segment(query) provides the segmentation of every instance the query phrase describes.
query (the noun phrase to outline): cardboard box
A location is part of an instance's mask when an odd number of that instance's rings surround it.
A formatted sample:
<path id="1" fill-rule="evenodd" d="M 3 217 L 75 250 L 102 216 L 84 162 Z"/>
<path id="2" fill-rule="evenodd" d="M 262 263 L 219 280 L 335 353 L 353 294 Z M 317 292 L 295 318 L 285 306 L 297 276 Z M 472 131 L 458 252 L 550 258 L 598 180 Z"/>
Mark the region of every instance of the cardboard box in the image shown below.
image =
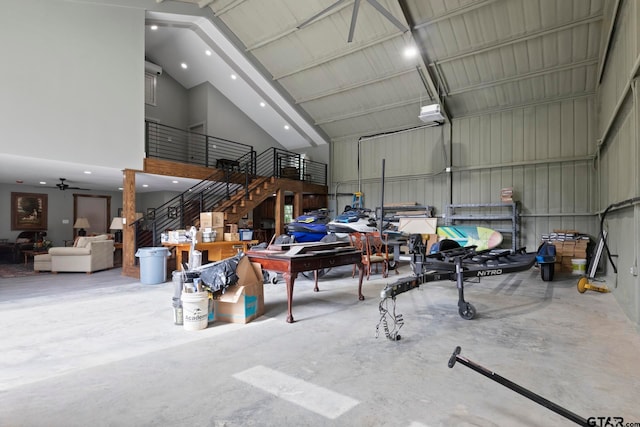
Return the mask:
<path id="1" fill-rule="evenodd" d="M 212 229 L 216 232 L 215 242 L 224 241 L 224 227 L 216 227 Z"/>
<path id="2" fill-rule="evenodd" d="M 256 263 L 251 263 L 247 257 L 243 257 L 239 262 L 236 271 L 238 278 L 238 284 L 228 287 L 224 294 L 214 300 L 214 313 L 216 321 L 245 324 L 264 314 L 263 274 L 260 264 Z"/>
<path id="3" fill-rule="evenodd" d="M 432 246 L 434 244 L 438 241 L 438 235 L 436 234 L 428 234 L 422 236 L 426 246 L 426 250 L 427 254 L 429 254 Z"/>
<path id="4" fill-rule="evenodd" d="M 437 218 L 424 218 L 404 217 L 400 217 L 399 222 L 398 231 L 405 233 L 412 234 L 435 234 L 437 225 Z"/>
<path id="5" fill-rule="evenodd" d="M 200 228 L 213 228 L 224 227 L 224 212 L 200 212 Z"/>
<path id="6" fill-rule="evenodd" d="M 240 240 L 240 236 L 239 233 L 224 233 L 224 241 L 238 241 Z"/>
<path id="7" fill-rule="evenodd" d="M 513 188 L 511 187 L 501 188 L 501 192 L 500 194 L 502 203 L 503 202 L 512 202 L 513 200 Z"/>

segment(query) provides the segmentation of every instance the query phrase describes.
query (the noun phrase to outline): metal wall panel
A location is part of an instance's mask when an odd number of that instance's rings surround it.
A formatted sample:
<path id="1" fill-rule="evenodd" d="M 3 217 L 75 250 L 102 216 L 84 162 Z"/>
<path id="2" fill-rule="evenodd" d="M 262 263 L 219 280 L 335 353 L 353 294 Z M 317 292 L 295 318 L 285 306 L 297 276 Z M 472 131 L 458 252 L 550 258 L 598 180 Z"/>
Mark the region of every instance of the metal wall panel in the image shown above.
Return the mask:
<path id="1" fill-rule="evenodd" d="M 596 235 L 596 222 L 593 212 L 595 196 L 595 175 L 591 156 L 594 151 L 594 96 L 460 119 L 453 121 L 451 151 L 453 170 L 452 174 L 442 173 L 449 160 L 449 136 L 447 127 L 429 128 L 361 141 L 361 188 L 365 193 L 365 207 L 379 207 L 380 193 L 381 160 L 385 158 L 385 203 L 400 202 L 415 202 L 435 206 L 437 215 L 442 215 L 448 203 L 495 203 L 500 201 L 500 189 L 513 186 L 523 214 L 520 244 L 530 248 L 538 247 L 541 234 L 560 228 L 576 229 L 592 235 Z M 357 192 L 357 139 L 333 144 L 334 184 L 340 182 L 338 192 Z M 350 196 L 342 196 L 340 205 L 348 204 Z"/>
<path id="2" fill-rule="evenodd" d="M 541 234 L 550 232 L 555 228 L 575 228 L 585 233 L 594 234 L 594 218 L 590 210 L 595 195 L 593 170 L 587 153 L 593 152 L 593 131 L 589 123 L 593 123 L 593 99 L 581 98 L 576 100 L 521 109 L 500 113 L 454 121 L 454 150 L 453 195 L 455 203 L 478 203 L 499 202 L 500 188 L 513 187 L 523 212 L 521 244 L 530 248 L 535 247 L 539 242 Z"/>
<path id="3" fill-rule="evenodd" d="M 638 48 L 637 13 L 638 6 L 636 2 L 622 1 L 620 5 L 616 27 L 609 51 L 606 66 L 598 92 L 598 100 L 600 116 L 598 121 L 599 127 L 598 137 L 601 137 L 605 129 L 613 118 L 616 107 L 621 101 L 621 97 L 626 90 L 630 79 L 630 74 L 639 52 Z"/>
<path id="4" fill-rule="evenodd" d="M 638 204 L 625 203 L 640 196 L 640 179 L 639 174 L 640 150 L 638 133 L 640 96 L 636 87 L 640 46 L 640 12 L 638 2 L 621 1 L 610 44 L 602 43 L 609 47 L 597 96 L 598 122 L 598 154 L 595 164 L 597 170 L 598 200 L 597 211 L 601 213 L 607 212 L 603 225 L 608 232 L 607 243 L 618 273 L 606 258 L 600 264 L 606 267 L 604 279 L 628 317 L 636 324 L 640 324 L 640 289 L 637 271 L 640 246 L 638 239 L 640 227 L 640 209 Z M 607 11 L 611 20 L 614 16 L 612 9 Z M 618 209 L 608 209 L 623 205 Z"/>
<path id="5" fill-rule="evenodd" d="M 449 191 L 447 183 L 448 177 L 444 170 L 447 164 L 448 126 L 437 126 L 402 132 L 386 136 L 360 140 L 360 172 L 361 182 L 358 188 L 358 139 L 335 142 L 332 146 L 333 181 L 331 190 L 340 193 L 351 193 L 361 190 L 365 195 L 365 207 L 373 209 L 380 206 L 381 192 L 382 160 L 385 159 L 385 204 L 413 202 L 426 205 L 441 207 L 447 203 Z M 349 195 L 343 195 L 338 198 L 339 211 L 352 200 Z"/>

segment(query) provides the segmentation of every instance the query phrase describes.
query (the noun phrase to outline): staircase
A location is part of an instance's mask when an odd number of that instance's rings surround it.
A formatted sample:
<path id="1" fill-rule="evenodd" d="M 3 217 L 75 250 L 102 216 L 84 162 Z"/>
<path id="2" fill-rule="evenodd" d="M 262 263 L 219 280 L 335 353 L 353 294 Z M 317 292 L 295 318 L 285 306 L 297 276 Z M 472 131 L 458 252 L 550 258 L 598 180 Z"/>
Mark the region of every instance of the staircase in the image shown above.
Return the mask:
<path id="1" fill-rule="evenodd" d="M 225 212 L 225 222 L 232 223 L 237 223 L 242 217 L 246 215 L 279 189 L 275 177 L 260 177 L 253 180 L 248 187 L 246 191 L 238 191 L 230 198 L 216 205 L 213 210 L 219 212 Z"/>
<path id="2" fill-rule="evenodd" d="M 236 223 L 279 189 L 279 185 L 283 182 L 273 177 L 258 177 L 251 179 L 248 174 L 244 174 L 248 185 L 238 184 L 240 173 L 229 174 L 228 181 L 222 182 L 209 180 L 220 177 L 217 171 L 212 176 L 196 185 L 155 209 L 153 214 L 138 220 L 134 223 L 136 231 L 136 247 L 161 246 L 161 235 L 164 231 L 183 229 L 199 223 L 199 216 L 201 212 L 215 211 L 225 213 L 225 223 Z"/>
<path id="3" fill-rule="evenodd" d="M 136 237 L 136 248 L 142 247 L 161 246 L 161 234 L 171 230 L 179 230 L 199 224 L 200 212 L 225 212 L 225 223 L 235 224 L 274 193 L 281 189 L 296 192 L 306 189 L 316 192 L 326 192 L 327 165 L 302 158 L 299 154 L 276 148 L 270 148 L 257 155 L 249 145 L 249 152 L 241 143 L 226 147 L 232 142 L 215 139 L 217 156 L 223 149 L 227 159 L 216 159 L 216 168 L 212 167 L 213 161 L 209 147 L 213 141 L 212 137 L 204 136 L 202 158 L 206 160 L 200 165 L 211 169 L 211 174 L 206 178 L 183 193 L 154 209 L 144 217 L 134 222 Z M 170 156 L 169 148 L 162 145 L 162 138 L 158 138 L 156 134 L 165 133 L 172 135 L 172 139 L 180 137 L 188 141 L 193 135 L 183 134 L 178 130 L 147 123 L 147 136 L 150 151 L 156 160 L 155 168 L 171 171 L 171 165 L 159 163 L 181 161 Z"/>

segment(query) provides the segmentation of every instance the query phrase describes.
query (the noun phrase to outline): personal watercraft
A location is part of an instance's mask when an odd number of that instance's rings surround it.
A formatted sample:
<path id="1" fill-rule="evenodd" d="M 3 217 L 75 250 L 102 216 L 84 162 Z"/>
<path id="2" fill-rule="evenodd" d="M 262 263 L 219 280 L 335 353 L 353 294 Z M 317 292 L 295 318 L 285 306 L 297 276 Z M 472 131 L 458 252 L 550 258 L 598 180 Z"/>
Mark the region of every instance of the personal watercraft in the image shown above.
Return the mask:
<path id="1" fill-rule="evenodd" d="M 286 226 L 288 234 L 292 235 L 294 237 L 295 241 L 300 243 L 320 241 L 323 237 L 327 235 L 327 224 L 330 220 L 327 209 L 315 210 L 304 215 L 299 216 Z"/>
<path id="2" fill-rule="evenodd" d="M 342 214 L 339 215 L 331 221 L 326 224 L 327 232 L 335 234 L 337 238 L 343 240 L 348 238 L 349 233 L 358 232 L 365 233 L 378 231 L 376 220 L 370 209 L 360 208 L 352 208 L 348 205 Z"/>

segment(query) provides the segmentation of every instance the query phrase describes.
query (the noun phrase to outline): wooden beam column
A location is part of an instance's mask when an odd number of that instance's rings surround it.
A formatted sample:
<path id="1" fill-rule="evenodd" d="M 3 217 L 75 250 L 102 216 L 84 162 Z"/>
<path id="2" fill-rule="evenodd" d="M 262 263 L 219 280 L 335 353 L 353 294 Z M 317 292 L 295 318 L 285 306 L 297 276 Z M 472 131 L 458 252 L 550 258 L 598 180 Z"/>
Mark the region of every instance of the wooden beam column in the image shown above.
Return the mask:
<path id="1" fill-rule="evenodd" d="M 294 192 L 294 197 L 293 204 L 294 202 L 293 211 L 293 217 L 294 219 L 302 215 L 303 213 L 303 193 L 301 192 Z"/>
<path id="2" fill-rule="evenodd" d="M 135 185 L 136 177 L 136 170 L 125 169 L 123 175 L 123 214 L 125 220 L 123 226 L 122 275 L 136 278 L 140 278 L 139 266 L 136 266 L 135 259 L 135 229 L 129 225 L 135 222 L 136 199 Z"/>
<path id="3" fill-rule="evenodd" d="M 285 233 L 284 232 L 285 225 L 284 221 L 285 201 L 285 197 L 284 190 L 278 189 L 276 192 L 275 210 L 274 214 L 275 218 L 275 235 L 277 236 Z"/>

